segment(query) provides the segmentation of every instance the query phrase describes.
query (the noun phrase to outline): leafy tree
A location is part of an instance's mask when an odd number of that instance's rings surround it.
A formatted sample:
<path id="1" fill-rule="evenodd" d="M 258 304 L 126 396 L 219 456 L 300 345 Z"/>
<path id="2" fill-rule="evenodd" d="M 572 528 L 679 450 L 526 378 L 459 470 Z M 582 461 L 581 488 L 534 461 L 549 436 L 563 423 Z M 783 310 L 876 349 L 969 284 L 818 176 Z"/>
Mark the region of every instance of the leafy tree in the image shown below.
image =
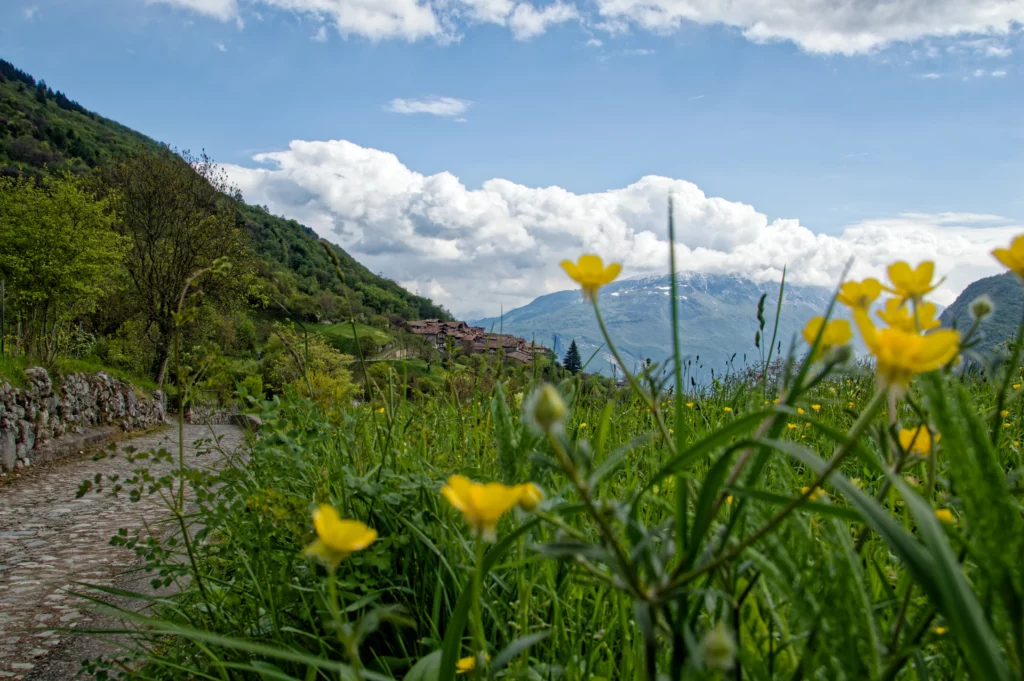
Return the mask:
<path id="1" fill-rule="evenodd" d="M 125 241 L 113 229 L 115 219 L 109 200 L 97 199 L 84 189 L 80 182 L 68 175 L 60 175 L 39 186 L 29 179 L 0 178 L 0 276 L 6 280 L 7 301 L 21 323 L 22 340 L 28 352 L 49 363 L 59 352 L 62 333 L 67 333 L 72 320 L 93 310 L 106 286 L 117 273 L 125 252 Z"/>
<path id="2" fill-rule="evenodd" d="M 580 354 L 577 346 L 574 339 L 573 340 L 563 360 L 563 367 L 574 375 L 575 375 L 582 370 L 582 363 Z"/>
<path id="3" fill-rule="evenodd" d="M 146 322 L 157 349 L 155 369 L 157 383 L 162 385 L 165 379 L 174 327 L 173 316 L 186 283 L 196 272 L 211 266 L 216 259 L 226 257 L 234 269 L 231 278 L 204 275 L 193 286 L 203 293 L 188 303 L 193 306 L 202 298 L 229 307 L 244 302 L 247 291 L 250 262 L 247 232 L 236 224 L 234 210 L 241 194 L 228 181 L 224 172 L 205 154 L 195 157 L 184 151 L 181 155 L 165 149 L 158 153 L 139 153 L 106 167 L 102 175 L 105 184 L 118 199 L 119 229 L 130 243 L 125 265 L 138 313 Z"/>

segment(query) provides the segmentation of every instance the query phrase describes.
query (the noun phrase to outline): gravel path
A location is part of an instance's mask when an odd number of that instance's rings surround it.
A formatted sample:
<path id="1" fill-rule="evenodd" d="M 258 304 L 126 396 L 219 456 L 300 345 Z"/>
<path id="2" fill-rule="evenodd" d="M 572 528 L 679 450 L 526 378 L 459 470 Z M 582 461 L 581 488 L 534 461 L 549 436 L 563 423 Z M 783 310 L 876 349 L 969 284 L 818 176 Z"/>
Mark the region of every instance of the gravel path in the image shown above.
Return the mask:
<path id="1" fill-rule="evenodd" d="M 0 679 L 69 679 L 78 671 L 80 660 L 103 648 L 96 641 L 42 628 L 46 627 L 65 628 L 84 625 L 91 616 L 84 601 L 67 592 L 76 581 L 105 585 L 125 584 L 119 574 L 138 563 L 133 551 L 108 545 L 111 537 L 121 528 L 135 529 L 167 517 L 166 509 L 150 499 L 131 504 L 126 493 L 116 498 L 106 493 L 91 493 L 75 500 L 79 484 L 99 473 L 129 477 L 135 465 L 120 454 L 96 460 L 88 453 L 33 470 L 0 487 Z M 186 457 L 192 465 L 215 465 L 214 454 L 196 460 L 196 451 L 209 448 L 209 443 L 196 448 L 196 442 L 217 435 L 225 452 L 237 448 L 244 438 L 241 430 L 234 426 L 185 426 Z M 130 445 L 141 451 L 162 448 L 177 452 L 177 428 L 165 428 L 156 432 L 120 442 L 119 449 Z M 154 476 L 174 466 L 162 464 L 153 467 Z"/>

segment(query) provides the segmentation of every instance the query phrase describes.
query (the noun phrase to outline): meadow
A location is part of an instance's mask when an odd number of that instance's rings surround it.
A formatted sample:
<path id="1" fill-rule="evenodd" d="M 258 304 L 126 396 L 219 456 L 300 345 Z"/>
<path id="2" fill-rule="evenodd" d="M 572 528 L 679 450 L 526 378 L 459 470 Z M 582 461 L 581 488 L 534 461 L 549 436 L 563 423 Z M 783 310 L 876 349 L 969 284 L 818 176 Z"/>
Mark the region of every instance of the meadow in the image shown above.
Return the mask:
<path id="1" fill-rule="evenodd" d="M 1024 519 L 1021 514 L 1022 428 L 1020 336 L 1000 365 L 986 365 L 971 353 L 975 329 L 939 330 L 927 296 L 939 272 L 897 262 L 886 281 L 847 282 L 783 357 L 776 357 L 771 311 L 758 310 L 766 355 L 746 372 L 698 387 L 685 379 L 685 347 L 617 389 L 572 375 L 552 385 L 534 371 L 492 362 L 450 378 L 447 389 L 409 399 L 405 373 L 378 374 L 369 403 L 324 405 L 294 396 L 248 402 L 264 423 L 246 451 L 215 471 L 183 458 L 176 474 L 159 480 L 147 475 L 147 462 L 177 452 L 135 452 L 139 473 L 131 480 L 105 481 L 85 493 L 163 495 L 174 531 L 114 537 L 143 556 L 155 586 L 174 586 L 172 596 L 81 590 L 99 603 L 124 595 L 152 606 L 141 613 L 126 608 L 125 654 L 85 664 L 99 678 L 194 679 L 440 679 L 465 678 L 582 679 L 1024 679 Z M 618 276 L 618 267 L 586 255 L 564 266 L 600 315 L 600 287 Z M 1011 269 L 1024 275 L 1024 238 L 996 255 Z M 847 345 L 856 331 L 873 356 L 856 362 Z M 856 323 L 831 318 L 837 305 L 848 306 Z M 178 372 L 181 394 L 188 395 L 193 376 Z"/>

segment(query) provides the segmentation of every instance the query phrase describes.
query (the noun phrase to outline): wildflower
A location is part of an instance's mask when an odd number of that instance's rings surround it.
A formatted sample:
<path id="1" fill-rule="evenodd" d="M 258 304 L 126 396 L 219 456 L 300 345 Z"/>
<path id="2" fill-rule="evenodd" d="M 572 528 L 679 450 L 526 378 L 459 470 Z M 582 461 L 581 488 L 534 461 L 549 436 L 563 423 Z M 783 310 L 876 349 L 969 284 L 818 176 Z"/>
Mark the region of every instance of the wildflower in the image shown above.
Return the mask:
<path id="1" fill-rule="evenodd" d="M 855 408 L 854 407 L 854 403 L 855 402 L 851 401 L 848 404 L 848 408 L 851 409 Z"/>
<path id="2" fill-rule="evenodd" d="M 955 518 L 950 510 L 945 508 L 935 510 L 935 515 L 937 519 L 944 523 L 950 524 L 955 522 Z"/>
<path id="3" fill-rule="evenodd" d="M 556 388 L 550 384 L 546 383 L 540 388 L 533 391 L 526 401 L 524 412 L 531 427 L 540 434 L 546 433 L 552 429 L 559 426 L 565 415 L 566 409 L 564 401 Z"/>
<path id="4" fill-rule="evenodd" d="M 805 341 L 812 347 L 820 332 L 821 337 L 818 349 L 818 355 L 833 347 L 846 345 L 852 338 L 852 333 L 849 322 L 843 319 L 837 319 L 830 321 L 826 324 L 823 317 L 817 316 L 808 321 L 802 332 Z"/>
<path id="5" fill-rule="evenodd" d="M 801 488 L 801 495 L 807 495 L 810 491 L 809 497 L 808 497 L 810 501 L 817 501 L 822 498 L 825 494 L 824 490 L 820 488 L 815 488 L 812 492 L 810 487 L 805 486 Z"/>
<path id="6" fill-rule="evenodd" d="M 856 487 L 859 489 L 862 488 L 863 483 L 861 479 L 859 477 L 855 477 L 851 479 L 851 483 Z"/>
<path id="7" fill-rule="evenodd" d="M 693 408 L 694 407 L 694 403 L 692 402 L 688 402 L 685 406 L 689 408 Z"/>
<path id="8" fill-rule="evenodd" d="M 728 413 L 731 412 L 732 412 L 732 408 L 728 406 L 724 406 L 726 407 L 723 407 L 723 411 Z"/>
<path id="9" fill-rule="evenodd" d="M 567 260 L 562 261 L 561 265 L 568 275 L 582 287 L 585 297 L 590 300 L 596 300 L 597 293 L 599 288 L 615 280 L 621 271 L 621 264 L 617 263 L 609 264 L 606 268 L 600 256 L 587 254 L 580 257 L 577 263 Z"/>
<path id="10" fill-rule="evenodd" d="M 903 393 L 915 375 L 936 370 L 956 358 L 959 350 L 959 333 L 950 329 L 938 330 L 926 335 L 890 328 L 876 329 L 866 313 L 858 312 L 855 317 L 866 345 L 876 359 L 879 383 L 883 388 Z"/>
<path id="11" fill-rule="evenodd" d="M 1022 384 L 1020 383 L 1016 383 L 1012 385 L 1013 390 L 1018 390 L 1020 389 Z"/>
<path id="12" fill-rule="evenodd" d="M 942 626 L 936 626 L 933 631 L 936 635 L 940 636 L 944 635 L 949 632 L 948 627 Z"/>
<path id="13" fill-rule="evenodd" d="M 931 450 L 933 443 L 937 443 L 941 439 L 941 435 L 937 434 L 933 437 L 929 429 L 926 426 L 922 425 L 914 429 L 902 429 L 898 436 L 900 445 L 904 451 L 918 453 L 924 455 L 928 454 Z"/>
<path id="14" fill-rule="evenodd" d="M 988 317 L 994 310 L 994 304 L 989 296 L 984 294 L 974 299 L 970 306 L 970 312 L 973 319 L 977 321 L 981 321 Z"/>
<path id="15" fill-rule="evenodd" d="M 793 430 L 798 428 L 797 424 L 789 423 L 787 425 L 788 429 Z"/>
<path id="16" fill-rule="evenodd" d="M 453 475 L 448 480 L 448 484 L 441 488 L 441 493 L 456 510 L 461 511 L 475 535 L 481 537 L 486 541 L 492 542 L 496 540 L 496 527 L 501 517 L 513 507 L 520 503 L 523 491 L 517 487 L 510 487 L 500 483 L 476 483 L 461 475 Z"/>
<path id="17" fill-rule="evenodd" d="M 992 251 L 992 255 L 1001 263 L 1020 277 L 1024 278 L 1024 235 L 1019 235 L 1011 243 L 1009 248 L 998 248 Z"/>
<path id="18" fill-rule="evenodd" d="M 1009 414 L 1009 410 L 1004 409 L 1000 412 L 1000 416 L 1003 418 L 1006 418 Z"/>
<path id="19" fill-rule="evenodd" d="M 367 548 L 377 537 L 377 531 L 356 520 L 342 519 L 332 506 L 325 504 L 313 511 L 312 518 L 318 538 L 303 551 L 303 555 L 320 559 L 327 567 L 335 568 L 351 553 Z"/>
<path id="20" fill-rule="evenodd" d="M 1016 448 L 1018 448 L 1020 447 L 1020 443 L 1018 440 L 1014 440 L 1013 442 L 1013 446 Z"/>
<path id="21" fill-rule="evenodd" d="M 726 503 L 730 505 L 734 502 L 733 501 L 734 497 L 732 495 L 728 495 L 726 498 Z"/>
<path id="22" fill-rule="evenodd" d="M 518 506 L 523 510 L 527 512 L 532 512 L 543 502 L 544 494 L 540 487 L 534 483 L 530 483 L 522 484 L 517 486 L 519 495 Z"/>
<path id="23" fill-rule="evenodd" d="M 1012 427 L 1012 422 L 1005 422 L 1003 425 L 1003 427 L 1007 429 Z"/>
<path id="24" fill-rule="evenodd" d="M 705 664 L 710 668 L 725 671 L 732 669 L 734 664 L 736 652 L 736 644 L 732 635 L 726 627 L 724 620 L 719 620 L 713 629 L 707 632 L 701 642 L 701 650 Z"/>
<path id="25" fill-rule="evenodd" d="M 584 422 L 579 425 L 578 428 L 580 430 L 586 429 L 587 425 L 588 424 Z"/>
<path id="26" fill-rule="evenodd" d="M 841 286 L 837 301 L 853 309 L 861 309 L 866 310 L 881 294 L 882 286 L 878 279 L 869 278 L 859 282 L 852 281 L 845 283 Z"/>
<path id="27" fill-rule="evenodd" d="M 878 312 L 878 316 L 889 326 L 901 329 L 908 332 L 913 332 L 917 331 L 924 332 L 940 326 L 941 322 L 936 318 L 937 309 L 934 304 L 927 302 L 919 302 L 916 307 L 906 304 L 897 298 L 892 298 L 886 301 L 885 309 Z"/>
<path id="28" fill-rule="evenodd" d="M 815 404 L 811 405 L 812 410 L 817 411 L 815 412 L 820 411 L 821 407 L 821 405 L 819 404 Z"/>
<path id="29" fill-rule="evenodd" d="M 377 410 L 379 414 L 381 414 L 385 413 L 385 409 L 386 408 L 382 407 Z"/>
<path id="30" fill-rule="evenodd" d="M 805 410 L 801 407 L 800 408 L 799 406 L 797 410 L 798 414 L 803 415 L 805 414 Z"/>
<path id="31" fill-rule="evenodd" d="M 934 290 L 942 281 L 932 283 L 934 272 L 934 262 L 930 261 L 921 262 L 916 268 L 912 269 L 908 263 L 901 261 L 889 266 L 888 273 L 892 286 L 889 290 L 898 296 L 902 301 L 911 300 L 920 301 L 924 296 Z"/>
<path id="32" fill-rule="evenodd" d="M 456 663 L 456 674 L 465 674 L 476 669 L 476 656 L 469 656 L 459 659 Z M 487 653 L 482 653 L 485 660 L 491 659 Z"/>

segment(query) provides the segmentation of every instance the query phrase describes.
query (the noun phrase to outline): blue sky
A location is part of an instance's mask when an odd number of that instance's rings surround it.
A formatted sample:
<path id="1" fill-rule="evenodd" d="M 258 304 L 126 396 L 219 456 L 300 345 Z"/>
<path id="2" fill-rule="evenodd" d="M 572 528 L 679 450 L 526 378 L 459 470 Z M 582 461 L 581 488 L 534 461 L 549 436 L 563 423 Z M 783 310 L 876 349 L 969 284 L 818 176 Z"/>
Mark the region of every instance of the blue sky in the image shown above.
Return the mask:
<path id="1" fill-rule="evenodd" d="M 600 0 L 585 4 L 473 0 L 435 5 L 408 0 L 7 0 L 0 9 L 0 56 L 106 116 L 180 148 L 204 149 L 229 168 L 249 199 L 306 222 L 382 272 L 465 313 L 492 312 L 561 286 L 554 271 L 530 262 L 588 248 L 624 258 L 638 272 L 660 266 L 663 215 L 644 187 L 616 195 L 649 175 L 695 185 L 692 241 L 684 241 L 696 269 L 743 270 L 768 278 L 784 264 L 806 262 L 809 281 L 827 280 L 836 267 L 812 265 L 813 251 L 859 256 L 868 270 L 909 243 L 926 256 L 964 265 L 948 295 L 986 271 L 980 256 L 956 262 L 964 243 L 982 250 L 1024 221 L 1024 75 L 1018 50 L 1024 9 L 1009 0 L 898 0 L 895 14 L 876 26 L 868 0 L 845 3 L 850 12 L 838 17 L 839 0 L 777 0 L 802 18 L 766 10 L 755 0 Z M 740 252 L 768 238 L 804 244 L 762 262 Z M 792 219 L 821 243 L 809 244 L 806 234 L 770 234 L 782 218 Z M 473 297 L 457 292 L 459 277 L 482 279 Z M 466 201 L 504 206 L 496 213 L 464 210 Z M 878 233 L 897 235 L 890 249 L 877 253 Z M 322 144 L 318 150 L 290 151 L 294 139 Z M 705 243 L 707 229 L 737 234 Z M 650 203 L 650 215 L 637 215 L 634 202 Z M 536 190 L 551 187 L 566 190 L 562 198 Z M 485 190 L 496 178 L 514 185 Z M 395 113 L 426 108 L 447 114 Z M 504 223 L 510 238 L 487 227 Z M 508 270 L 495 270 L 498 257 L 508 261 Z"/>

